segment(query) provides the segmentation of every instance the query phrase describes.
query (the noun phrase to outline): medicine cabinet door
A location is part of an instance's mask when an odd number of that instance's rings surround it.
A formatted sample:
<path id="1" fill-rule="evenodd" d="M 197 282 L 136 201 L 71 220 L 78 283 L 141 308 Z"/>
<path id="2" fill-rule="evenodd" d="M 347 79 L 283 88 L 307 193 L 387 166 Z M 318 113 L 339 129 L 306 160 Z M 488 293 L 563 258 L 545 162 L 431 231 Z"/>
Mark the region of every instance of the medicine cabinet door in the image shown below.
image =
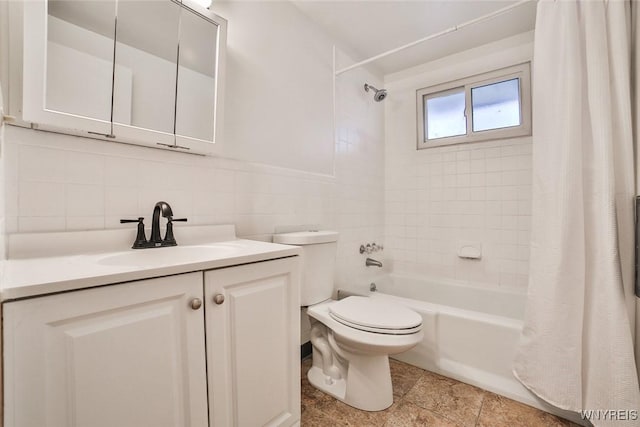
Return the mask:
<path id="1" fill-rule="evenodd" d="M 178 52 L 178 43 L 181 6 L 170 0 L 153 1 L 139 0 L 118 1 L 115 54 L 113 132 L 118 139 L 155 146 L 174 146 L 176 86 L 176 76 Z"/>
<path id="2" fill-rule="evenodd" d="M 35 123 L 102 134 L 111 134 L 111 107 L 116 0 L 79 1 L 65 0 L 44 0 L 40 1 L 25 1 L 24 6 L 23 120 Z"/>
<path id="3" fill-rule="evenodd" d="M 223 70 L 226 21 L 207 11 L 194 12 L 190 7 L 183 7 L 181 15 L 177 84 L 176 119 L 176 145 L 193 148 L 200 152 L 214 152 L 215 142 L 219 138 L 222 118 L 221 107 L 221 81 L 223 77 Z"/>

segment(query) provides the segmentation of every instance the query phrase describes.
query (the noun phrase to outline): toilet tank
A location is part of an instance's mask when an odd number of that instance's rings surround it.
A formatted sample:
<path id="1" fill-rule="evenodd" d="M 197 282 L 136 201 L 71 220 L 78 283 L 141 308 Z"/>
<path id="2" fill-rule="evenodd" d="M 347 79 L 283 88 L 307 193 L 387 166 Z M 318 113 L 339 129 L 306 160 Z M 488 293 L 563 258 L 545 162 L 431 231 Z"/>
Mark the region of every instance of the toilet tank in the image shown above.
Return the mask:
<path id="1" fill-rule="evenodd" d="M 334 231 L 306 231 L 276 234 L 273 239 L 274 243 L 295 245 L 302 247 L 301 278 L 301 286 L 300 290 L 301 306 L 309 306 L 328 299 L 332 296 L 338 233 Z"/>

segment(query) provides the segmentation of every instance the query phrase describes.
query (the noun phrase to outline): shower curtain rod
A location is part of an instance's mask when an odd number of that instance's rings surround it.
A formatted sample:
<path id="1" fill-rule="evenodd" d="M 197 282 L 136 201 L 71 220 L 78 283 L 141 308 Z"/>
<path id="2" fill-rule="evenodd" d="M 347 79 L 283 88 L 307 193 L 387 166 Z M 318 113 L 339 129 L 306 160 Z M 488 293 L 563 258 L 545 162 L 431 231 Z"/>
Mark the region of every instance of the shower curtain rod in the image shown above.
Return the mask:
<path id="1" fill-rule="evenodd" d="M 538 1 L 536 0 L 522 0 L 518 2 L 495 11 L 452 27 L 401 46 L 387 51 L 351 65 L 336 71 L 335 76 L 339 75 L 343 73 L 375 61 L 382 58 L 414 46 L 429 40 L 434 39 L 449 33 L 454 32 L 467 26 L 495 17 L 519 6 L 523 4 Z"/>

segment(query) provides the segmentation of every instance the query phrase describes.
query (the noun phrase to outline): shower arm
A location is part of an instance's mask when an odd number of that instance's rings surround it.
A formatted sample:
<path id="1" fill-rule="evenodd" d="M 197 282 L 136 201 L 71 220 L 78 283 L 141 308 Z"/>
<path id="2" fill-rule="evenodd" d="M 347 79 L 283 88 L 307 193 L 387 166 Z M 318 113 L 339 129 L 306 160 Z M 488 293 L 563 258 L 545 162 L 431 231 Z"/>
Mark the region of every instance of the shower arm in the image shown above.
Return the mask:
<path id="1" fill-rule="evenodd" d="M 364 86 L 365 90 L 365 91 L 369 92 L 370 88 L 371 89 L 375 92 L 379 92 L 379 90 L 375 87 L 367 83 L 366 82 Z"/>

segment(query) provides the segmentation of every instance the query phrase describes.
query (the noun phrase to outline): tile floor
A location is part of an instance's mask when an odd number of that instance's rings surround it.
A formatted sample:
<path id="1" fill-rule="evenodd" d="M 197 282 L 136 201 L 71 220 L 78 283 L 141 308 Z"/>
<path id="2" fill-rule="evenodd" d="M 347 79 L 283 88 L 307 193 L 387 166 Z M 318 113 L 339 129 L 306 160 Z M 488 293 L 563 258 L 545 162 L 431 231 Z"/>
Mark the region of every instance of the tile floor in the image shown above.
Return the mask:
<path id="1" fill-rule="evenodd" d="M 386 410 L 378 412 L 361 411 L 347 405 L 314 388 L 308 381 L 306 374 L 311 366 L 311 357 L 302 361 L 302 417 L 301 426 L 306 427 L 330 427 L 334 426 L 381 427 L 429 426 L 440 427 L 561 427 L 578 427 L 576 424 L 531 407 L 464 383 L 400 362 L 391 360 L 391 371 L 394 395 L 394 404 Z"/>

